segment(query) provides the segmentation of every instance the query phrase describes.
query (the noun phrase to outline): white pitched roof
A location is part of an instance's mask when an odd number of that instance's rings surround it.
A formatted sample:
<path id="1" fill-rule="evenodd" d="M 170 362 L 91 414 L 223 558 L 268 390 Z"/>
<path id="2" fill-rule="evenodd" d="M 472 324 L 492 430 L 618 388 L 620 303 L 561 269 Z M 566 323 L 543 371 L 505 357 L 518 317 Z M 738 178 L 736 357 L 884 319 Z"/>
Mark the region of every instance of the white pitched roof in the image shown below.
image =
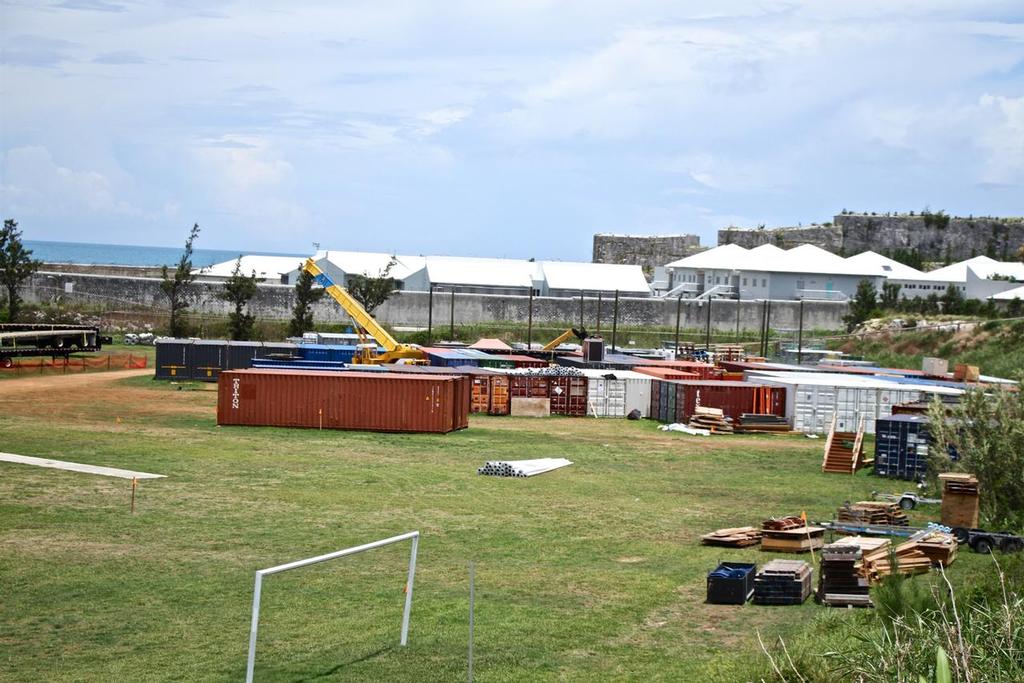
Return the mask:
<path id="1" fill-rule="evenodd" d="M 394 258 L 395 263 L 388 275 L 398 280 L 402 280 L 423 268 L 425 264 L 425 258 L 420 256 L 395 255 L 386 253 L 371 252 L 338 251 L 329 250 L 317 252 L 316 259 L 318 261 L 325 258 L 347 275 L 353 274 L 374 277 L 379 276 Z"/>
<path id="2" fill-rule="evenodd" d="M 487 258 L 427 256 L 426 261 L 427 275 L 430 282 L 435 283 L 475 286 L 533 288 L 534 276 L 538 271 L 538 263 L 522 260 Z"/>
<path id="3" fill-rule="evenodd" d="M 1024 286 L 1023 286 L 995 294 L 989 297 L 990 299 L 999 300 L 1005 300 L 1009 301 L 1015 299 L 1020 299 L 1024 300 Z"/>
<path id="4" fill-rule="evenodd" d="M 282 274 L 286 274 L 301 268 L 305 259 L 299 256 L 276 256 L 242 255 L 240 273 L 248 276 L 254 272 L 258 278 L 267 279 L 279 279 Z M 237 260 L 230 260 L 195 270 L 196 274 L 204 276 L 228 278 L 232 276 Z"/>
<path id="5" fill-rule="evenodd" d="M 877 276 L 900 280 L 912 280 L 925 279 L 923 272 L 885 256 L 872 251 L 868 251 L 846 258 L 847 262 L 872 271 Z"/>
<path id="6" fill-rule="evenodd" d="M 786 250 L 767 244 L 748 250 L 736 244 L 727 244 L 669 263 L 666 268 L 682 268 L 768 272 L 811 273 L 870 276 L 876 275 L 873 269 L 847 260 L 811 244 L 805 244 Z"/>
<path id="7" fill-rule="evenodd" d="M 990 279 L 998 275 L 1012 277 L 1016 280 L 1024 281 L 1024 263 L 1018 262 L 997 262 L 990 263 L 974 264 L 968 266 L 973 273 L 980 278 L 985 279 Z"/>
<path id="8" fill-rule="evenodd" d="M 931 271 L 926 272 L 923 279 L 940 281 L 965 283 L 967 278 L 967 268 L 970 266 L 976 266 L 982 270 L 986 267 L 992 265 L 997 265 L 1000 263 L 986 256 L 979 256 Z"/>
<path id="9" fill-rule="evenodd" d="M 612 291 L 617 290 L 623 293 L 635 293 L 650 294 L 650 288 L 640 266 L 596 263 L 542 261 L 541 270 L 548 287 L 552 289 Z"/>

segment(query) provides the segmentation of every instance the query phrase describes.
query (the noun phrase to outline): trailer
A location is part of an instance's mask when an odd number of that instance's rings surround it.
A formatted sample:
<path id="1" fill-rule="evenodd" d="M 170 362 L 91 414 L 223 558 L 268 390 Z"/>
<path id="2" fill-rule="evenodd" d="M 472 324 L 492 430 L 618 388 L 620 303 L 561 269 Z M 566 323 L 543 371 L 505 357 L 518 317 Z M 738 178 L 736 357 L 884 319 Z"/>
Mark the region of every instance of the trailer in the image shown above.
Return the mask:
<path id="1" fill-rule="evenodd" d="M 997 549 L 1004 553 L 1015 553 L 1024 549 L 1024 537 L 1008 531 L 990 532 L 980 529 L 970 529 L 962 527 L 954 527 L 953 533 L 959 543 L 969 545 L 972 550 L 980 554 L 988 554 Z"/>
<path id="2" fill-rule="evenodd" d="M 997 549 L 1003 553 L 1014 553 L 1024 549 L 1024 537 L 1008 531 L 991 532 L 980 529 L 970 529 L 962 527 L 952 527 L 950 531 L 960 545 L 967 545 L 978 554 L 988 554 Z M 865 525 L 834 521 L 828 522 L 815 522 L 816 526 L 821 526 L 833 532 L 869 536 L 885 536 L 910 537 L 919 532 L 927 530 L 925 528 L 917 527 L 886 525 Z"/>
<path id="3" fill-rule="evenodd" d="M 92 326 L 29 324 L 0 324 L 0 367 L 11 367 L 15 357 L 37 356 L 66 357 L 73 353 L 100 351 L 103 344 L 113 343 L 109 336 L 101 336 L 99 328 Z"/>
<path id="4" fill-rule="evenodd" d="M 906 510 L 913 510 L 917 505 L 924 504 L 940 504 L 942 501 L 938 499 L 923 497 L 913 492 L 904 492 L 901 494 L 891 494 L 873 491 L 872 495 L 875 500 L 880 500 L 898 503 L 901 509 Z"/>

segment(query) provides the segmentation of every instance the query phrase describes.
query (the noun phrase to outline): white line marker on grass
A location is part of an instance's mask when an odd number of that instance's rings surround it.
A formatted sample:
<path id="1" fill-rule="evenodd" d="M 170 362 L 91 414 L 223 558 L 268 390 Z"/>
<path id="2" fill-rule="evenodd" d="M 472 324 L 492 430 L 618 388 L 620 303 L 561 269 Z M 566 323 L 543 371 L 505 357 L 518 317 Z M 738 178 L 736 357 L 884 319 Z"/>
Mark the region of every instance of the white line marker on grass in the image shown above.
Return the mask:
<path id="1" fill-rule="evenodd" d="M 91 465 L 5 453 L 0 453 L 0 461 L 85 473 L 103 476 L 108 476 L 129 479 L 146 479 L 165 478 L 166 475 L 155 474 L 115 468 Z"/>

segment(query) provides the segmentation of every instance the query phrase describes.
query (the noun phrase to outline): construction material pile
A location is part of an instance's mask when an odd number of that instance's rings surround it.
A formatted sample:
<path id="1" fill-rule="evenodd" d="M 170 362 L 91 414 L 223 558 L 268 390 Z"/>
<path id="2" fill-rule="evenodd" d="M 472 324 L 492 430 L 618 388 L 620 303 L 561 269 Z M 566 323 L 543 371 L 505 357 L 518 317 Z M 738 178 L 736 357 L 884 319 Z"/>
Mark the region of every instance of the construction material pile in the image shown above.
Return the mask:
<path id="1" fill-rule="evenodd" d="M 543 458 L 539 459 L 510 461 L 487 461 L 484 466 L 478 468 L 478 474 L 491 476 L 512 477 L 530 477 L 573 464 L 570 460 L 562 458 Z"/>
<path id="2" fill-rule="evenodd" d="M 943 473 L 938 476 L 943 484 L 941 515 L 942 523 L 951 527 L 978 528 L 980 492 L 979 482 L 973 475 L 954 473 Z"/>
<path id="3" fill-rule="evenodd" d="M 825 529 L 820 526 L 808 526 L 806 522 L 799 517 L 787 517 L 777 518 L 773 517 L 762 522 L 761 541 L 761 550 L 776 553 L 806 553 L 819 548 L 825 544 Z"/>
<path id="4" fill-rule="evenodd" d="M 689 422 L 690 427 L 696 429 L 705 429 L 712 433 L 733 433 L 733 426 L 731 420 L 725 417 L 722 409 L 697 406 Z"/>
<path id="5" fill-rule="evenodd" d="M 714 353 L 716 361 L 725 361 L 742 362 L 746 357 L 746 352 L 743 346 L 738 344 L 716 344 L 714 348 Z"/>
<path id="6" fill-rule="evenodd" d="M 864 525 L 876 525 L 907 526 L 909 522 L 907 516 L 898 503 L 874 501 L 861 501 L 853 503 L 846 503 L 837 510 L 837 520 L 841 523 Z"/>
<path id="7" fill-rule="evenodd" d="M 754 588 L 753 603 L 764 605 L 793 605 L 802 604 L 811 593 L 813 568 L 805 561 L 791 560 L 772 560 L 764 566 L 754 579 Z"/>
<path id="8" fill-rule="evenodd" d="M 928 528 L 914 534 L 906 541 L 895 546 L 891 551 L 888 543 L 873 550 L 863 552 L 862 572 L 865 577 L 873 581 L 896 572 L 903 574 L 915 574 L 928 572 L 934 563 L 945 567 L 952 563 L 956 556 L 957 543 L 952 534 L 932 528 Z"/>
<path id="9" fill-rule="evenodd" d="M 701 536 L 701 543 L 704 545 L 739 548 L 751 546 L 760 543 L 762 535 L 762 531 L 750 526 L 729 528 L 720 529 L 710 533 Z"/>
<path id="10" fill-rule="evenodd" d="M 823 547 L 821 551 L 821 560 L 817 598 L 819 602 L 832 606 L 843 607 L 852 606 L 873 607 L 869 594 L 870 580 L 861 573 L 862 547 L 853 544 L 840 541 Z"/>
<path id="11" fill-rule="evenodd" d="M 761 549 L 768 552 L 803 553 L 822 547 L 824 543 L 824 527 L 809 526 L 799 517 L 791 516 L 779 519 L 772 518 L 763 522 Z"/>
<path id="12" fill-rule="evenodd" d="M 514 373 L 532 376 L 571 376 L 573 377 L 584 376 L 584 374 L 580 369 L 572 367 L 554 365 L 545 367 L 535 368 L 523 368 L 521 372 Z"/>
<path id="13" fill-rule="evenodd" d="M 736 433 L 788 433 L 791 428 L 785 417 L 772 414 L 752 413 L 743 413 L 740 417 L 735 429 Z"/>

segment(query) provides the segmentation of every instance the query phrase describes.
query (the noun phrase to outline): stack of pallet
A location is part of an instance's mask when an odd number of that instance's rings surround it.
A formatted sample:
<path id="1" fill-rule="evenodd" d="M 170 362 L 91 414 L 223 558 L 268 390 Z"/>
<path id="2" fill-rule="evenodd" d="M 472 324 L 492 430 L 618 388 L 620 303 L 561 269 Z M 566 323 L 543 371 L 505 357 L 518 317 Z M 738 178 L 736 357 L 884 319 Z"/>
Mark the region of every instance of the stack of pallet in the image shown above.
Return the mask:
<path id="1" fill-rule="evenodd" d="M 916 543 L 917 548 L 929 558 L 933 565 L 939 565 L 947 568 L 956 558 L 958 544 L 953 534 L 935 530 L 928 530 L 920 534 L 916 534 L 910 539 Z"/>
<path id="2" fill-rule="evenodd" d="M 823 547 L 821 551 L 821 562 L 817 595 L 818 601 L 827 605 L 841 607 L 854 606 L 873 607 L 869 592 L 870 580 L 861 573 L 862 547 L 841 541 Z"/>
<path id="3" fill-rule="evenodd" d="M 750 413 L 743 413 L 740 417 L 739 422 L 736 428 L 736 433 L 788 433 L 791 429 L 789 424 L 784 417 L 772 414 Z"/>
<path id="4" fill-rule="evenodd" d="M 754 588 L 753 603 L 764 605 L 791 605 L 802 604 L 810 594 L 812 582 L 812 568 L 807 562 L 794 560 L 772 560 L 764 566 L 754 579 Z"/>
<path id="5" fill-rule="evenodd" d="M 733 426 L 730 420 L 724 417 L 722 409 L 697 406 L 689 422 L 689 426 L 693 428 L 704 429 L 708 430 L 713 433 L 733 433 Z"/>
<path id="6" fill-rule="evenodd" d="M 846 503 L 837 510 L 837 522 L 862 525 L 878 525 L 905 526 L 909 524 L 907 516 L 897 503 L 874 501 L 862 501 L 853 503 Z"/>
<path id="7" fill-rule="evenodd" d="M 861 570 L 864 577 L 873 582 L 896 572 L 907 575 L 929 572 L 932 564 L 931 559 L 920 549 L 915 541 L 909 540 L 898 545 L 893 549 L 887 544 L 871 551 L 865 551 L 862 556 L 862 565 Z"/>
<path id="8" fill-rule="evenodd" d="M 746 355 L 744 347 L 738 344 L 715 344 L 714 351 L 716 361 L 726 361 L 741 362 L 745 359 Z"/>
<path id="9" fill-rule="evenodd" d="M 706 534 L 701 537 L 701 544 L 706 545 L 741 548 L 759 544 L 762 536 L 762 532 L 754 527 L 746 526 L 747 527 L 730 528 L 720 529 L 716 531 Z"/>
<path id="10" fill-rule="evenodd" d="M 764 520 L 762 535 L 762 550 L 770 552 L 803 553 L 822 547 L 824 543 L 824 528 L 815 526 L 808 526 L 798 517 L 786 517 L 788 518 Z"/>
<path id="11" fill-rule="evenodd" d="M 952 527 L 978 528 L 980 494 L 979 481 L 971 474 L 945 473 L 938 476 L 943 483 L 941 518 L 943 524 Z"/>

